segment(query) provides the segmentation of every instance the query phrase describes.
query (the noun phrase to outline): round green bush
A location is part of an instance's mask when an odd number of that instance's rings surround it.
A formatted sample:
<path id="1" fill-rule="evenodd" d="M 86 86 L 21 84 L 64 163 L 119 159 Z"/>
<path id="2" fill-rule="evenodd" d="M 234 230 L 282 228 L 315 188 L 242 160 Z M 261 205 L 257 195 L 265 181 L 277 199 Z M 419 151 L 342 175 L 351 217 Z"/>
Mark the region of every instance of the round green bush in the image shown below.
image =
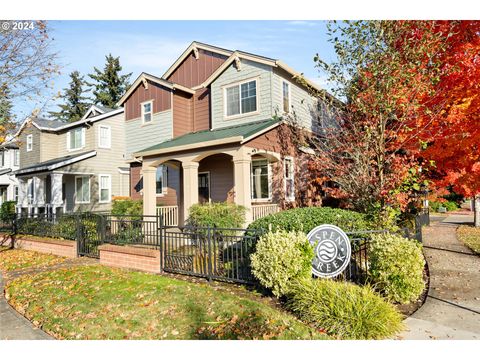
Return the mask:
<path id="1" fill-rule="evenodd" d="M 361 230 L 372 229 L 372 224 L 366 219 L 366 215 L 356 212 L 347 210 L 324 207 L 309 207 L 307 208 L 296 208 L 269 215 L 265 217 L 256 220 L 249 225 L 249 229 L 262 229 L 274 231 L 282 229 L 288 231 L 300 231 L 307 233 L 317 226 L 323 224 L 330 224 L 335 225 L 347 231 L 352 230 Z"/>
<path id="2" fill-rule="evenodd" d="M 256 245 L 255 253 L 251 255 L 252 274 L 259 280 L 261 285 L 271 290 L 275 296 L 279 297 L 288 293 L 292 281 L 302 277 L 311 277 L 311 263 L 314 256 L 313 248 L 309 243 L 305 234 L 301 232 L 288 232 L 283 230 L 279 230 L 275 232 L 268 232 L 259 239 Z"/>
<path id="3" fill-rule="evenodd" d="M 333 336 L 337 336 L 343 339 L 380 339 L 390 337 L 402 329 L 402 317 L 395 307 L 384 300 L 379 296 L 368 286 L 359 286 L 352 283 L 321 279 L 309 279 L 305 278 L 292 283 L 287 305 L 298 317 Z"/>
<path id="4" fill-rule="evenodd" d="M 374 285 L 387 299 L 400 303 L 408 303 L 417 299 L 423 292 L 425 285 L 423 278 L 423 273 L 425 262 L 422 250 L 422 245 L 414 240 L 406 239 L 398 235 L 390 234 L 377 234 L 372 236 L 368 249 L 369 269 L 369 276 Z"/>
<path id="5" fill-rule="evenodd" d="M 239 228 L 243 226 L 245 222 L 245 207 L 233 203 L 225 202 L 212 202 L 214 203 L 196 204 L 192 205 L 189 210 L 189 216 L 187 220 L 187 225 L 197 227 L 201 227 L 214 226 L 220 228 Z"/>

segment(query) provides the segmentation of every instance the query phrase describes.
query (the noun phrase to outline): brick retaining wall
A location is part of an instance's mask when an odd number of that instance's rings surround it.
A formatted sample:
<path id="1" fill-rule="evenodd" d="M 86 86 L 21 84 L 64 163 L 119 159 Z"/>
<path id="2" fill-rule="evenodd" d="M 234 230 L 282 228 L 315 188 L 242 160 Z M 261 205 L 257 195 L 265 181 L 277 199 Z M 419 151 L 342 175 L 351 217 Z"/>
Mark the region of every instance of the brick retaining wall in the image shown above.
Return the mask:
<path id="1" fill-rule="evenodd" d="M 29 250 L 61 256 L 71 258 L 77 258 L 77 243 L 74 241 L 59 239 L 48 238 L 34 237 L 20 235 L 15 238 L 15 248 L 21 248 L 19 249 Z"/>
<path id="2" fill-rule="evenodd" d="M 127 246 L 122 246 L 107 244 L 99 246 L 100 258 L 100 263 L 104 265 L 109 266 L 132 269 L 155 273 L 161 273 L 160 264 L 160 251 L 158 250 Z"/>

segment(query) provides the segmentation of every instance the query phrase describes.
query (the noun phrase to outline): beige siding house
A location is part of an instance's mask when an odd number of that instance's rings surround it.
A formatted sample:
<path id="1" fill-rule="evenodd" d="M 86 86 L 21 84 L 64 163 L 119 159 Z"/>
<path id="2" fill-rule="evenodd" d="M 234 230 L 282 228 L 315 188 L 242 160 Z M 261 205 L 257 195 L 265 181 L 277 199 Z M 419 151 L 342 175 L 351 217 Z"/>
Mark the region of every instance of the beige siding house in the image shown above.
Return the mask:
<path id="1" fill-rule="evenodd" d="M 69 123 L 35 118 L 27 120 L 21 127 L 16 136 L 20 152 L 20 168 L 14 172 L 19 183 L 17 211 L 25 213 L 49 213 L 81 211 L 107 211 L 111 209 L 111 201 L 114 196 L 129 196 L 129 169 L 125 167 L 125 124 L 123 107 L 115 110 L 92 107 L 83 119 L 73 123 Z"/>

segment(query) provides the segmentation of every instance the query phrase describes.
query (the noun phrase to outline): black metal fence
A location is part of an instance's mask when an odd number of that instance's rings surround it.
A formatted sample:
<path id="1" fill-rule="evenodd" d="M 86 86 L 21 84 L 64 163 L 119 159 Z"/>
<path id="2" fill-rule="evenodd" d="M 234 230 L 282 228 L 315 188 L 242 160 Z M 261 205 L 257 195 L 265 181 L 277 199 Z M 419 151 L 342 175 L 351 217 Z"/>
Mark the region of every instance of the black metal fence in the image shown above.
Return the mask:
<path id="1" fill-rule="evenodd" d="M 78 255 L 99 258 L 99 245 L 106 243 L 159 249 L 161 253 L 161 268 L 165 271 L 203 277 L 209 279 L 225 280 L 242 283 L 255 283 L 251 270 L 250 256 L 255 249 L 256 242 L 265 230 L 229 228 L 162 226 L 161 216 L 148 216 L 128 215 L 118 216 L 102 213 L 78 213 L 74 214 L 22 216 L 16 216 L 12 221 L 12 233 L 66 239 L 78 242 Z M 369 230 L 363 231 L 347 232 L 352 245 L 352 257 L 348 268 L 337 278 L 362 283 L 367 279 L 368 267 L 368 244 L 373 234 L 386 233 L 386 230 Z M 420 213 L 415 220 L 415 229 L 401 229 L 400 234 L 409 239 L 421 241 L 421 227 L 429 223 L 428 213 Z"/>

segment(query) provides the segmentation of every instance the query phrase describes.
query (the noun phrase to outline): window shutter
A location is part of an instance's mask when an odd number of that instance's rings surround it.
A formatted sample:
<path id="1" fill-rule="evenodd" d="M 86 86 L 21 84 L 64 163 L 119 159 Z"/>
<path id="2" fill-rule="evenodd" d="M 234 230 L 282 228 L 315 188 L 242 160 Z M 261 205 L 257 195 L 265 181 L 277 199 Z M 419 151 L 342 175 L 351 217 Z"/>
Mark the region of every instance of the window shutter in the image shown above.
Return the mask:
<path id="1" fill-rule="evenodd" d="M 70 145 L 71 131 L 68 131 L 67 134 L 67 150 L 70 150 Z"/>
<path id="2" fill-rule="evenodd" d="M 109 149 L 111 146 L 111 129 L 110 127 L 106 127 L 105 129 L 106 135 L 106 143 L 108 144 L 106 144 Z"/>

